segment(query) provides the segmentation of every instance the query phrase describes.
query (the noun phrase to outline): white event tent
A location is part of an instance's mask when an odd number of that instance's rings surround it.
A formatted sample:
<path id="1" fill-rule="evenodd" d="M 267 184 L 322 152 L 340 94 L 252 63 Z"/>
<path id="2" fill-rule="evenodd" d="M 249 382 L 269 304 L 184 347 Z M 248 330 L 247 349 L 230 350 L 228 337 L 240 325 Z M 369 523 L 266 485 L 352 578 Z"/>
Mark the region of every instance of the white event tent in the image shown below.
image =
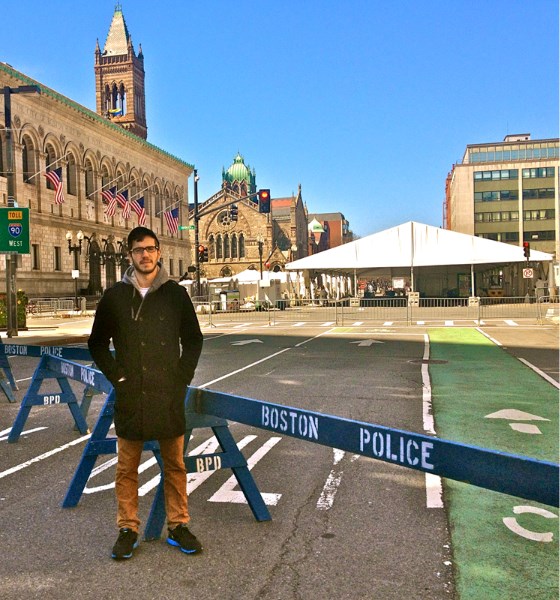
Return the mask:
<path id="1" fill-rule="evenodd" d="M 470 267 L 472 283 L 470 288 L 474 290 L 474 271 L 476 265 L 484 265 L 488 267 L 516 263 L 522 263 L 526 261 L 521 247 L 482 238 L 411 221 L 400 225 L 337 247 L 289 263 L 284 267 L 288 270 L 313 271 L 323 273 L 352 273 L 356 276 L 364 275 L 380 269 L 405 269 L 410 273 L 411 289 L 415 291 L 414 280 L 416 268 L 430 267 L 430 271 L 439 270 L 443 267 Z M 548 262 L 553 260 L 552 255 L 540 251 L 530 250 L 530 262 Z"/>

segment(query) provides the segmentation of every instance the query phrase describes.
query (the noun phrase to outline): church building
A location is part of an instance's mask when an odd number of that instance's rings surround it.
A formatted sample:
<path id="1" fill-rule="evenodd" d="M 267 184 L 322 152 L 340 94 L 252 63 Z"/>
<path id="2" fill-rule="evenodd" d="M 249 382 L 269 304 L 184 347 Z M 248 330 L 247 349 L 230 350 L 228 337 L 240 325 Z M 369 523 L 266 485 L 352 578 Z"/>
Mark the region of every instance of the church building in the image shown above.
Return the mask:
<path id="1" fill-rule="evenodd" d="M 307 210 L 303 202 L 300 184 L 297 194 L 287 198 L 271 198 L 269 214 L 260 212 L 257 194 L 256 172 L 244 163 L 244 159 L 238 152 L 228 170 L 222 169 L 222 188 L 199 206 L 199 244 L 207 249 L 208 261 L 201 263 L 201 276 L 208 279 L 233 276 L 247 269 L 281 271 L 287 262 L 307 255 Z M 189 216 L 194 220 L 194 209 Z"/>

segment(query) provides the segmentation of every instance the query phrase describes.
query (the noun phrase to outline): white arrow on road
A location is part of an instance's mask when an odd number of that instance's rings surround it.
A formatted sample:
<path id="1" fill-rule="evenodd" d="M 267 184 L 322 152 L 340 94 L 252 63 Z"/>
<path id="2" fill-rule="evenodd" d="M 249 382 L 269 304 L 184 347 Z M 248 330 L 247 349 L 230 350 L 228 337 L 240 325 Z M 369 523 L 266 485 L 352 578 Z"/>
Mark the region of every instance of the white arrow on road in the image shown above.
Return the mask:
<path id="1" fill-rule="evenodd" d="M 249 340 L 243 340 L 235 342 L 234 342 L 230 345 L 245 345 L 253 343 L 263 343 L 261 340 L 257 339 L 253 339 Z"/>
<path id="2" fill-rule="evenodd" d="M 504 419 L 514 421 L 549 421 L 549 419 L 536 415 L 515 409 L 505 409 L 486 415 L 485 418 Z M 510 427 L 515 431 L 522 433 L 533 434 L 542 434 L 541 430 L 535 425 L 528 423 L 509 423 Z"/>
<path id="3" fill-rule="evenodd" d="M 349 343 L 353 344 L 357 344 L 360 347 L 368 347 L 372 345 L 373 344 L 383 344 L 384 342 L 376 340 L 370 339 L 369 340 L 355 341 Z"/>

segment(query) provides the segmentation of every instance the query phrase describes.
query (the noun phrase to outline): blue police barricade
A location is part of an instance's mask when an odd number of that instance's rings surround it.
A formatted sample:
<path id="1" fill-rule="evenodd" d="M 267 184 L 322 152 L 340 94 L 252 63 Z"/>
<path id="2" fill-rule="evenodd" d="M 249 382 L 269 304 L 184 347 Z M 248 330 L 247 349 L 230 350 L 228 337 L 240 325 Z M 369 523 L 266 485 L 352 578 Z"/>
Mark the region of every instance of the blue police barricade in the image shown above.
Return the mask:
<path id="1" fill-rule="evenodd" d="M 13 344 L 0 346 L 5 355 L 14 355 L 30 357 L 40 357 L 41 359 L 34 373 L 30 386 L 25 395 L 8 437 L 8 442 L 13 443 L 18 441 L 26 421 L 33 406 L 45 406 L 63 404 L 67 404 L 74 419 L 77 428 L 83 435 L 89 431 L 85 420 L 91 400 L 92 386 L 88 384 L 86 375 L 79 380 L 86 384 L 81 403 L 77 399 L 68 382 L 69 373 L 82 373 L 83 365 L 68 362 L 67 366 L 62 370 L 61 363 L 54 362 L 55 368 L 51 368 L 49 358 L 82 360 L 91 361 L 89 350 L 81 348 L 72 348 L 57 346 L 33 346 Z M 56 379 L 59 389 L 48 393 L 40 393 L 40 389 L 44 381 Z"/>
<path id="2" fill-rule="evenodd" d="M 554 463 L 431 437 L 426 435 L 257 400 L 208 390 L 190 388 L 186 398 L 186 411 L 188 434 L 196 427 L 210 427 L 215 433 L 223 452 L 186 458 L 187 472 L 232 468 L 257 520 L 269 520 L 270 516 L 244 459 L 228 429 L 226 419 L 300 439 L 467 483 L 491 490 L 558 507 L 559 465 Z M 112 422 L 114 403 L 114 392 L 110 384 L 99 371 L 83 366 L 81 375 L 68 373 L 68 361 L 46 357 L 48 368 L 85 381 L 95 389 L 109 394 L 91 437 L 86 447 L 62 505 L 68 507 L 77 506 L 98 455 L 116 453 L 116 438 L 108 438 L 107 434 Z M 157 489 L 145 530 L 145 539 L 154 539 L 160 536 L 164 520 L 163 476 Z M 162 469 L 157 443 L 148 441 L 144 447 L 153 451 Z"/>
<path id="3" fill-rule="evenodd" d="M 8 399 L 9 402 L 13 403 L 17 402 L 12 392 L 18 390 L 18 387 L 13 375 L 11 367 L 8 358 L 8 354 L 1 338 L 0 339 L 0 387 Z M 15 350 L 17 351 L 17 345 L 13 345 L 16 346 Z M 6 383 L 6 379 L 10 384 Z"/>

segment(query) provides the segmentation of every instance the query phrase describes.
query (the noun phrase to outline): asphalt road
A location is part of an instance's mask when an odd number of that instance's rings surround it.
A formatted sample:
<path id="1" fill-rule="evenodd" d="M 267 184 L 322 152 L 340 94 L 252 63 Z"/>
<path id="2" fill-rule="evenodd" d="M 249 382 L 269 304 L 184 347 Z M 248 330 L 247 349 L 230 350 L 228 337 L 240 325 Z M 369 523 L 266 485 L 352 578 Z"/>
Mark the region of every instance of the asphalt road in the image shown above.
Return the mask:
<path id="1" fill-rule="evenodd" d="M 273 520 L 258 523 L 225 470 L 189 477 L 191 526 L 205 547 L 201 556 L 185 556 L 162 541 L 142 542 L 132 561 L 114 562 L 108 557 L 116 536 L 113 457 L 101 457 L 77 508 L 65 509 L 60 506 L 86 442 L 73 427 L 70 411 L 63 405 L 32 408 L 21 441 L 10 445 L 4 440 L 20 406 L 0 398 L 0 586 L 3 599 L 129 598 L 154 599 L 195 597 L 199 600 L 219 598 L 299 599 L 332 598 L 348 599 L 455 598 L 453 556 L 445 508 L 428 508 L 424 474 L 235 423 L 229 427 L 250 463 L 255 480 L 266 500 Z M 338 328 L 316 326 L 275 328 L 215 328 L 206 330 L 203 354 L 193 385 L 349 418 L 423 433 L 421 360 L 424 354 L 425 334 L 421 327 L 403 328 L 370 327 Z M 521 355 L 558 380 L 558 330 L 551 328 L 498 327 L 484 330 L 512 353 Z M 151 505 L 158 468 L 148 463 L 141 475 L 141 513 L 145 521 Z M 21 400 L 37 361 L 16 356 L 10 360 L 21 389 L 16 395 Z M 211 430 L 195 429 L 189 452 L 210 443 Z M 87 422 L 93 425 L 105 398 L 95 395 Z"/>

